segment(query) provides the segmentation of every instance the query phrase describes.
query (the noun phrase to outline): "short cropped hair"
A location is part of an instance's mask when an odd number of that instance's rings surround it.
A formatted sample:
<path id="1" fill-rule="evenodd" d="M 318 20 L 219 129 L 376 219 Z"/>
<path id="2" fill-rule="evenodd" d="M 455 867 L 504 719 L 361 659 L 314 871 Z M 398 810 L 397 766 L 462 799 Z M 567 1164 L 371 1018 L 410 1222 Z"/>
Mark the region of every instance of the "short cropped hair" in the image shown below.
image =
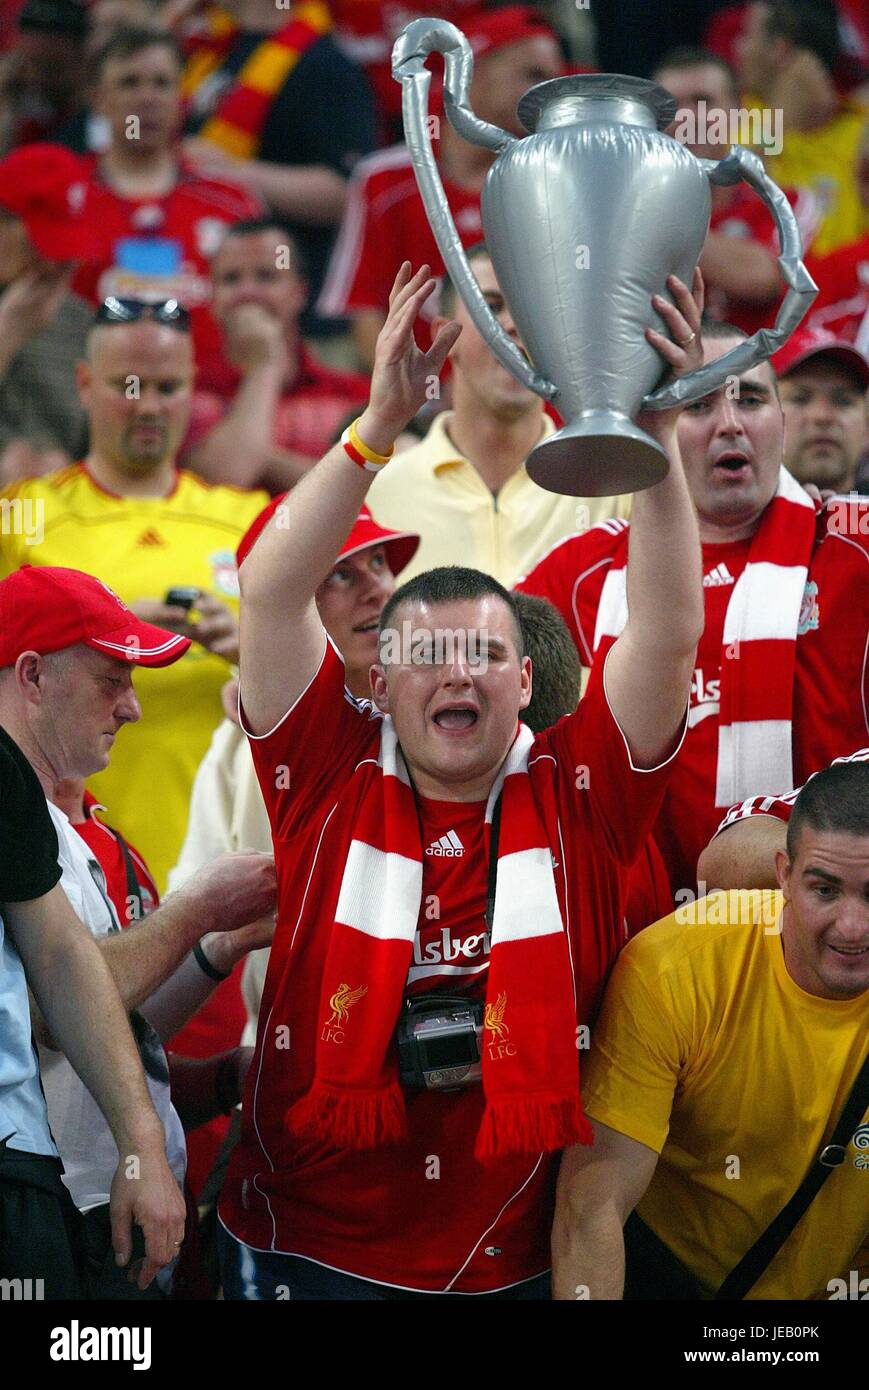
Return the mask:
<path id="1" fill-rule="evenodd" d="M 265 215 L 257 218 L 243 219 L 227 225 L 221 239 L 216 256 L 228 240 L 268 232 L 273 233 L 289 247 L 291 268 L 297 273 L 304 276 L 304 267 L 300 251 L 295 239 L 274 215 Z"/>
<path id="2" fill-rule="evenodd" d="M 804 826 L 819 831 L 841 832 L 869 839 L 869 762 L 847 762 L 832 765 L 818 772 L 807 781 L 796 798 L 787 829 L 786 846 L 789 859 L 793 863 L 798 853 L 800 837 Z"/>
<path id="3" fill-rule="evenodd" d="M 770 37 L 783 36 L 797 48 L 810 51 L 832 72 L 840 56 L 839 15 L 835 0 L 767 0 L 766 30 Z"/>
<path id="4" fill-rule="evenodd" d="M 574 641 L 559 611 L 544 597 L 514 591 L 513 598 L 519 612 L 526 653 L 532 661 L 533 683 L 531 703 L 519 714 L 519 719 L 536 734 L 548 728 L 576 708 L 580 695 L 581 665 Z"/>
<path id="5" fill-rule="evenodd" d="M 439 313 L 445 317 L 449 317 L 453 312 L 457 298 L 457 291 L 448 271 L 444 270 L 438 301 Z M 484 258 L 490 259 L 490 253 L 485 241 L 481 240 L 466 249 L 466 255 L 470 263 L 477 259 Z"/>
<path id="6" fill-rule="evenodd" d="M 169 31 L 155 27 L 122 25 L 115 29 L 91 57 L 88 68 L 88 79 L 91 84 L 98 83 L 108 62 L 117 59 L 124 60 L 130 58 L 147 49 L 157 46 L 167 49 L 175 58 L 180 74 L 185 64 L 183 49 L 175 36 Z"/>
<path id="7" fill-rule="evenodd" d="M 668 50 L 661 59 L 655 63 L 652 75 L 657 82 L 661 71 L 668 69 L 679 71 L 701 66 L 715 66 L 723 72 L 735 93 L 737 88 L 737 79 L 732 66 L 720 55 L 710 50 L 697 46 L 681 45 Z"/>
<path id="8" fill-rule="evenodd" d="M 382 611 L 379 628 L 380 635 L 391 626 L 397 608 L 404 603 L 422 603 L 435 605 L 462 600 L 496 596 L 506 604 L 513 618 L 518 656 L 521 662 L 525 654 L 525 643 L 520 614 L 515 595 L 508 590 L 493 577 L 475 569 L 456 566 L 445 566 L 423 572 L 403 584 L 395 590 Z"/>

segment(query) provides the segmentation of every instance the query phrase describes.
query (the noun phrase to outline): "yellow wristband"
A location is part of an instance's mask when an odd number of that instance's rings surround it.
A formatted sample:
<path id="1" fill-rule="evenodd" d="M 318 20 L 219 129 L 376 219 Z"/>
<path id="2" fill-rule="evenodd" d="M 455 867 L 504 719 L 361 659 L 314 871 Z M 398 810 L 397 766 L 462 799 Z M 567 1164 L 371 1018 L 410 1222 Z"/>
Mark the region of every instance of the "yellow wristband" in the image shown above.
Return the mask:
<path id="1" fill-rule="evenodd" d="M 394 445 L 386 455 L 376 453 L 363 442 L 358 433 L 357 426 L 359 417 L 349 425 L 347 431 L 348 439 L 352 445 L 366 461 L 378 466 L 383 466 L 390 460 L 394 453 Z"/>

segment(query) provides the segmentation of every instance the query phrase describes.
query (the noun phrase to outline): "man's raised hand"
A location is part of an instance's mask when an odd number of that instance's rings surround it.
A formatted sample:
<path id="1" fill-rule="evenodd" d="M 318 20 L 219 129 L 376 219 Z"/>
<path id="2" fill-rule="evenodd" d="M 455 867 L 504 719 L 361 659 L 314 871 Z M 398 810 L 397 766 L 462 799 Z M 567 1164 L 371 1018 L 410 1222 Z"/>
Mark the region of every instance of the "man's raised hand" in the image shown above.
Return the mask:
<path id="1" fill-rule="evenodd" d="M 461 326 L 454 321 L 443 324 L 427 353 L 421 351 L 416 344 L 413 329 L 420 310 L 435 288 L 436 282 L 425 263 L 413 274 L 410 262 L 404 261 L 392 286 L 388 316 L 377 339 L 369 403 L 359 423 L 359 435 L 372 450 L 388 452 L 397 436 L 414 417 L 427 398 L 426 392 L 432 378 L 439 376 L 448 355 L 460 334 Z"/>

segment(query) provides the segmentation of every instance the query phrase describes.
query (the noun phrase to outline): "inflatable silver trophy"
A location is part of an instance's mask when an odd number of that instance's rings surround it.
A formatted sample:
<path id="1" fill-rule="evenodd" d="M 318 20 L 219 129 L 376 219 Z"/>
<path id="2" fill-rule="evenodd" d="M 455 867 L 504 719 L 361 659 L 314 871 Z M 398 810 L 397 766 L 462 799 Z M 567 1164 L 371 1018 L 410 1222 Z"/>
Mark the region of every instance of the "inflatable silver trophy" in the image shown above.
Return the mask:
<path id="1" fill-rule="evenodd" d="M 669 467 L 663 449 L 633 421 L 641 408 L 664 408 L 697 399 L 776 352 L 806 312 L 817 290 L 801 259 L 801 238 L 788 201 L 750 151 L 736 145 L 721 162 L 700 159 L 664 131 L 677 114 L 675 98 L 651 81 L 607 74 L 563 77 L 536 85 L 522 98 L 517 113 L 529 136 L 519 139 L 475 116 L 468 103 L 474 59 L 467 38 L 448 21 L 421 18 L 408 25 L 393 47 L 393 76 L 402 83 L 404 128 L 423 202 L 447 269 L 473 320 L 498 359 L 518 380 L 554 404 L 567 423 L 535 447 L 527 460 L 528 472 L 543 488 L 570 495 L 606 495 L 640 490 L 661 480 Z M 662 375 L 662 358 L 643 336 L 646 326 L 667 331 L 650 302 L 656 291 L 671 300 L 665 281 L 672 272 L 690 286 L 710 222 L 710 183 L 733 184 L 742 178 L 758 192 L 775 218 L 780 244 L 779 266 L 789 288 L 772 329 L 763 329 L 714 362 L 647 395 Z M 424 62 L 433 51 L 445 57 L 444 103 L 447 117 L 458 134 L 497 153 L 481 193 L 483 232 L 497 277 L 531 361 L 496 321 L 473 275 L 448 206 L 431 146 L 428 105 L 431 76 Z"/>

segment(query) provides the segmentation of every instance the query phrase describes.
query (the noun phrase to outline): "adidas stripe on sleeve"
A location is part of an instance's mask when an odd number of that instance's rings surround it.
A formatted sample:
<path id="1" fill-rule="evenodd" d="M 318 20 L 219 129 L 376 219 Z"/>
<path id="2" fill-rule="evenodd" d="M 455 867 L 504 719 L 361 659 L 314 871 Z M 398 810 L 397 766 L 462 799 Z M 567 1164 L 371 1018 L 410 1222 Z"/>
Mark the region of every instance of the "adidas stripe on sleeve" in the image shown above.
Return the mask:
<path id="1" fill-rule="evenodd" d="M 740 821 L 758 815 L 773 816 L 786 822 L 789 820 L 795 801 L 802 788 L 797 788 L 792 791 L 779 797 L 761 796 L 748 799 L 730 808 L 715 833 L 716 836 Z M 849 755 L 835 759 L 832 765 L 849 762 L 869 761 L 869 748 L 863 748 Z"/>

